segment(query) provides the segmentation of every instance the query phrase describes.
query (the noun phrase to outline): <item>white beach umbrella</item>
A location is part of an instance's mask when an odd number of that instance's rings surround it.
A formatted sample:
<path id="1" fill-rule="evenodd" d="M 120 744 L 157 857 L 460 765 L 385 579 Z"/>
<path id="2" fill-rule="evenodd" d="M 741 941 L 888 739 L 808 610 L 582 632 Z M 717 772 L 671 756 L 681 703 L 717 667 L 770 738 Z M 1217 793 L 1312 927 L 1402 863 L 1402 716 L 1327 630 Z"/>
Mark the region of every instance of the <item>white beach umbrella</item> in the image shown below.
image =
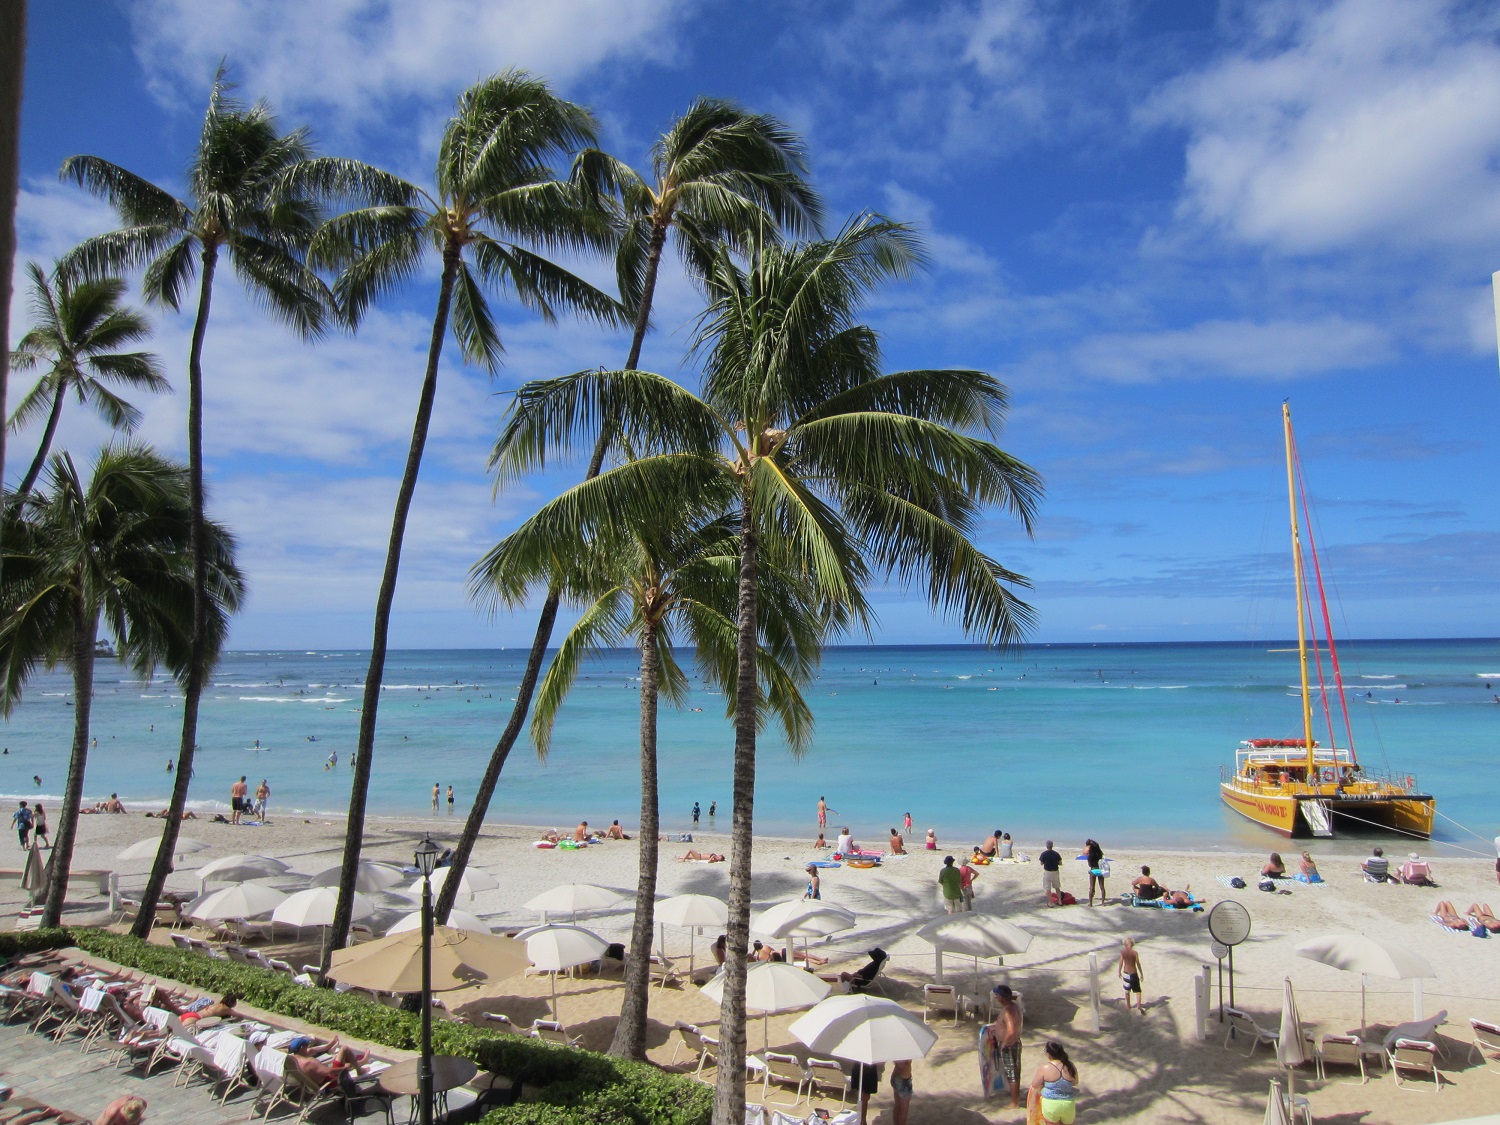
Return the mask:
<path id="1" fill-rule="evenodd" d="M 154 858 L 160 846 L 161 838 L 158 836 L 141 840 L 119 852 L 117 858 L 127 860 Z M 198 840 L 179 836 L 176 842 L 174 854 L 180 856 L 210 849 L 212 845 Z"/>
<path id="2" fill-rule="evenodd" d="M 450 929 L 488 934 L 492 933 L 492 928 L 478 917 L 469 913 L 455 909 L 451 911 L 446 924 Z M 421 911 L 415 911 L 404 916 L 386 931 L 387 936 L 420 929 L 421 921 Z"/>
<path id="3" fill-rule="evenodd" d="M 492 876 L 478 869 L 466 868 L 459 880 L 458 893 L 472 897 L 475 893 L 499 889 L 499 882 Z M 440 868 L 431 877 L 432 892 L 435 896 L 439 894 L 452 868 Z M 422 892 L 423 879 L 419 878 L 408 889 L 406 893 L 419 898 Z"/>
<path id="4" fill-rule="evenodd" d="M 525 941 L 527 954 L 535 968 L 551 973 L 553 1018 L 558 1019 L 556 974 L 579 965 L 598 960 L 610 944 L 597 934 L 584 928 L 570 925 L 553 924 L 533 927 L 516 934 L 516 940 Z"/>
<path id="5" fill-rule="evenodd" d="M 534 897 L 525 904 L 525 909 L 539 912 L 545 922 L 549 913 L 567 913 L 575 917 L 579 911 L 604 909 L 619 903 L 625 896 L 621 893 L 611 889 L 588 884 L 567 884 L 552 889 Z M 479 887 L 478 889 L 494 889 Z"/>
<path id="6" fill-rule="evenodd" d="M 937 1036 L 920 1017 L 891 1000 L 867 995 L 840 995 L 828 996 L 790 1026 L 791 1034 L 815 1053 L 872 1065 L 925 1057 L 937 1040 Z"/>
<path id="7" fill-rule="evenodd" d="M 966 912 L 961 914 L 947 915 L 926 924 L 916 934 L 934 946 L 936 957 L 936 982 L 943 983 L 942 955 L 946 952 L 969 956 L 974 960 L 977 975 L 977 959 L 1024 953 L 1033 938 L 1029 932 L 995 915 L 983 913 Z"/>
<path id="8" fill-rule="evenodd" d="M 357 892 L 368 893 L 386 890 L 404 881 L 406 875 L 400 868 L 388 863 L 362 860 L 358 863 L 354 887 Z M 341 864 L 322 869 L 311 877 L 310 882 L 313 887 L 335 887 L 339 884 L 342 871 Z"/>
<path id="9" fill-rule="evenodd" d="M 769 1046 L 768 1018 L 770 1014 L 810 1007 L 827 997 L 832 988 L 829 982 L 785 962 L 758 962 L 749 968 L 746 978 L 745 1004 L 747 1008 L 762 1012 L 766 1046 Z M 722 970 L 700 990 L 702 995 L 715 1003 L 722 1004 L 725 978 Z"/>
<path id="10" fill-rule="evenodd" d="M 752 921 L 751 932 L 776 939 L 793 937 L 827 936 L 853 927 L 857 920 L 854 913 L 841 906 L 817 900 L 800 899 L 780 903 L 762 912 Z"/>
<path id="11" fill-rule="evenodd" d="M 288 898 L 284 892 L 256 883 L 243 883 L 202 895 L 184 908 L 184 915 L 201 921 L 216 921 L 234 919 L 250 920 L 267 915 Z"/>
<path id="12" fill-rule="evenodd" d="M 1288 1096 L 1294 1091 L 1293 1068 L 1304 1064 L 1307 1059 L 1307 1054 L 1300 1017 L 1291 981 L 1288 976 L 1284 982 L 1283 1004 L 1276 1052 L 1279 1064 L 1288 1068 Z"/>
<path id="13" fill-rule="evenodd" d="M 723 900 L 703 894 L 683 894 L 661 900 L 656 904 L 654 913 L 658 923 L 662 928 L 662 946 L 665 953 L 664 927 L 669 925 L 689 928 L 690 940 L 690 979 L 695 970 L 695 928 L 704 926 L 721 928 L 727 925 L 728 907 Z"/>
<path id="14" fill-rule="evenodd" d="M 1295 950 L 1298 955 L 1341 970 L 1360 973 L 1361 987 L 1361 1032 L 1367 1027 L 1366 1010 L 1366 981 L 1368 976 L 1414 980 L 1414 990 L 1420 990 L 1420 980 L 1438 975 L 1425 958 L 1407 948 L 1388 945 L 1360 935 L 1344 934 L 1323 937 L 1299 944 Z"/>
<path id="15" fill-rule="evenodd" d="M 336 889 L 329 887 L 313 887 L 293 894 L 285 898 L 272 912 L 272 922 L 298 927 L 329 926 L 333 924 L 338 895 Z M 374 913 L 373 904 L 363 894 L 356 892 L 353 896 L 352 921 L 360 921 Z"/>
<path id="16" fill-rule="evenodd" d="M 262 855 L 236 854 L 213 860 L 196 870 L 202 888 L 208 882 L 237 882 L 280 875 L 290 870 L 289 866 L 280 860 Z"/>

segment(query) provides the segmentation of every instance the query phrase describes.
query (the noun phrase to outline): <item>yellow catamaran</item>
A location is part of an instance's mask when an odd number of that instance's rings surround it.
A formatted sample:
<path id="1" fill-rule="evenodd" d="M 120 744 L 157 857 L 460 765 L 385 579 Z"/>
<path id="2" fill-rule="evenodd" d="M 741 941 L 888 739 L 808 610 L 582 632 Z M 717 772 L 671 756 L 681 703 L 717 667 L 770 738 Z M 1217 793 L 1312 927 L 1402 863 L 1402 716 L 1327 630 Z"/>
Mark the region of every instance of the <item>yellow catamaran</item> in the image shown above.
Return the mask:
<path id="1" fill-rule="evenodd" d="M 1415 775 L 1372 772 L 1357 760 L 1343 685 L 1309 520 L 1306 552 L 1298 516 L 1299 503 L 1306 515 L 1306 498 L 1288 405 L 1283 403 L 1283 416 L 1292 546 L 1297 602 L 1298 649 L 1301 672 L 1302 735 L 1300 739 L 1253 738 L 1240 743 L 1233 770 L 1221 769 L 1221 797 L 1231 809 L 1287 837 L 1309 836 L 1332 837 L 1336 818 L 1354 827 L 1384 829 L 1419 838 L 1430 837 L 1436 809 L 1436 798 L 1420 791 Z M 1319 691 L 1329 735 L 1326 746 L 1314 739 L 1309 656 L 1317 673 Z M 1320 648 L 1308 582 L 1308 562 L 1310 558 L 1325 644 Z M 1346 745 L 1336 743 L 1330 693 L 1337 695 L 1344 722 Z M 1323 649 L 1329 656 L 1333 685 L 1324 683 Z"/>

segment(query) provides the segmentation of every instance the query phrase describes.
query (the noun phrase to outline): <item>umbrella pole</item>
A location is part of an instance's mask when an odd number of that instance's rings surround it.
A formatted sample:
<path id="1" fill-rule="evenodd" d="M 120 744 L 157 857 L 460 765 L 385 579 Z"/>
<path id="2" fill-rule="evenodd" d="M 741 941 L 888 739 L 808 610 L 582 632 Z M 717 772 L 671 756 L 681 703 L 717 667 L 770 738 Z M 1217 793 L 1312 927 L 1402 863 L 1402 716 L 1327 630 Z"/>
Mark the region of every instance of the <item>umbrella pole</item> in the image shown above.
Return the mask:
<path id="1" fill-rule="evenodd" d="M 558 1004 L 557 999 L 557 972 L 555 971 L 551 974 L 552 986 L 552 1002 L 553 1018 L 556 1022 L 560 1023 Z"/>
<path id="2" fill-rule="evenodd" d="M 695 972 L 695 929 L 689 926 L 690 944 L 690 964 L 689 981 L 693 980 Z"/>
<path id="3" fill-rule="evenodd" d="M 1361 1036 L 1362 1038 L 1367 1027 L 1366 1000 L 1366 974 L 1360 973 L 1361 989 Z"/>

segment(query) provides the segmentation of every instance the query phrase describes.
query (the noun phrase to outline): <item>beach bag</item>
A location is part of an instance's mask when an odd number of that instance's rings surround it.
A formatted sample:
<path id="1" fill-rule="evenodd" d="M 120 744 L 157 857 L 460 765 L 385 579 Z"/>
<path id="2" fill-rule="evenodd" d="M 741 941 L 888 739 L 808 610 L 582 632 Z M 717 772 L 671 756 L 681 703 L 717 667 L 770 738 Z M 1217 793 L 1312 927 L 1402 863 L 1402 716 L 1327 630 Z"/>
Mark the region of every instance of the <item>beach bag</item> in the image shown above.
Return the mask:
<path id="1" fill-rule="evenodd" d="M 1273 892 L 1277 889 L 1274 881 L 1268 877 L 1261 879 L 1258 884 L 1258 889 L 1262 891 Z"/>
<path id="2" fill-rule="evenodd" d="M 1060 894 L 1054 890 L 1049 892 L 1049 904 L 1062 906 L 1073 905 L 1077 903 L 1077 899 L 1072 893 L 1064 891 Z"/>
<path id="3" fill-rule="evenodd" d="M 1475 921 L 1470 931 L 1471 935 L 1477 938 L 1488 938 L 1489 932 L 1481 922 Z"/>
<path id="4" fill-rule="evenodd" d="M 1229 884 L 1232 888 L 1239 889 L 1245 889 L 1247 885 L 1245 881 L 1241 878 L 1236 876 L 1230 879 Z"/>

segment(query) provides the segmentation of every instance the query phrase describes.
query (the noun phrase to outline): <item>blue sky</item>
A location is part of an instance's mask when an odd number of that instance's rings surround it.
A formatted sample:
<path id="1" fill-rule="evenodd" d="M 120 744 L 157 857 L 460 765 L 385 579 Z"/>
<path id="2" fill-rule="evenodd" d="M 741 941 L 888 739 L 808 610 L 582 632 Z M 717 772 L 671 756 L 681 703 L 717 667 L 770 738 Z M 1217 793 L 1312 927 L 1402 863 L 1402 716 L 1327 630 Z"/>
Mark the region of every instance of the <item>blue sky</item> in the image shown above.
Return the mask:
<path id="1" fill-rule="evenodd" d="M 310 124 L 322 148 L 425 179 L 446 111 L 466 83 L 507 65 L 531 68 L 598 114 L 608 149 L 644 168 L 651 141 L 696 95 L 717 95 L 784 118 L 805 135 L 832 216 L 870 208 L 921 226 L 935 262 L 925 278 L 884 292 L 870 310 L 892 368 L 951 365 L 992 370 L 1013 390 L 1004 446 L 1042 471 L 1049 490 L 1034 542 L 996 515 L 984 545 L 1034 582 L 1039 641 L 1236 639 L 1291 631 L 1278 404 L 1290 395 L 1345 633 L 1359 637 L 1495 635 L 1500 551 L 1495 429 L 1500 397 L 1489 275 L 1500 266 L 1500 12 L 1491 5 L 1415 0 L 1243 4 L 1154 0 L 1057 5 L 1024 2 L 740 4 L 719 0 L 323 0 L 316 4 L 261 0 L 59 0 L 32 5 L 23 136 L 22 255 L 46 260 L 112 223 L 102 205 L 55 180 L 64 156 L 93 152 L 176 188 L 221 56 L 247 98 L 269 98 L 286 126 Z M 358 334 L 307 346 L 268 320 L 230 283 L 217 294 L 205 362 L 212 508 L 239 532 L 253 595 L 233 634 L 239 647 L 364 647 L 435 294 L 430 275 L 376 312 Z M 551 329 L 508 309 L 506 367 L 494 381 L 448 357 L 398 592 L 392 644 L 419 647 L 519 645 L 531 636 L 531 615 L 484 621 L 465 602 L 466 568 L 536 503 L 574 478 L 568 469 L 493 499 L 483 463 L 510 390 L 527 379 L 623 361 L 623 340 L 570 322 Z M 677 274 L 666 277 L 642 365 L 692 381 L 682 359 L 696 296 Z M 960 637 L 901 590 L 880 592 L 882 641 L 939 643 Z M 185 393 L 145 402 L 144 438 L 181 452 Z M 161 313 L 155 346 L 182 385 L 189 317 Z M 61 440 L 84 454 L 104 440 L 103 426 L 73 410 Z M 34 448 L 35 432 L 13 442 L 11 477 Z"/>

